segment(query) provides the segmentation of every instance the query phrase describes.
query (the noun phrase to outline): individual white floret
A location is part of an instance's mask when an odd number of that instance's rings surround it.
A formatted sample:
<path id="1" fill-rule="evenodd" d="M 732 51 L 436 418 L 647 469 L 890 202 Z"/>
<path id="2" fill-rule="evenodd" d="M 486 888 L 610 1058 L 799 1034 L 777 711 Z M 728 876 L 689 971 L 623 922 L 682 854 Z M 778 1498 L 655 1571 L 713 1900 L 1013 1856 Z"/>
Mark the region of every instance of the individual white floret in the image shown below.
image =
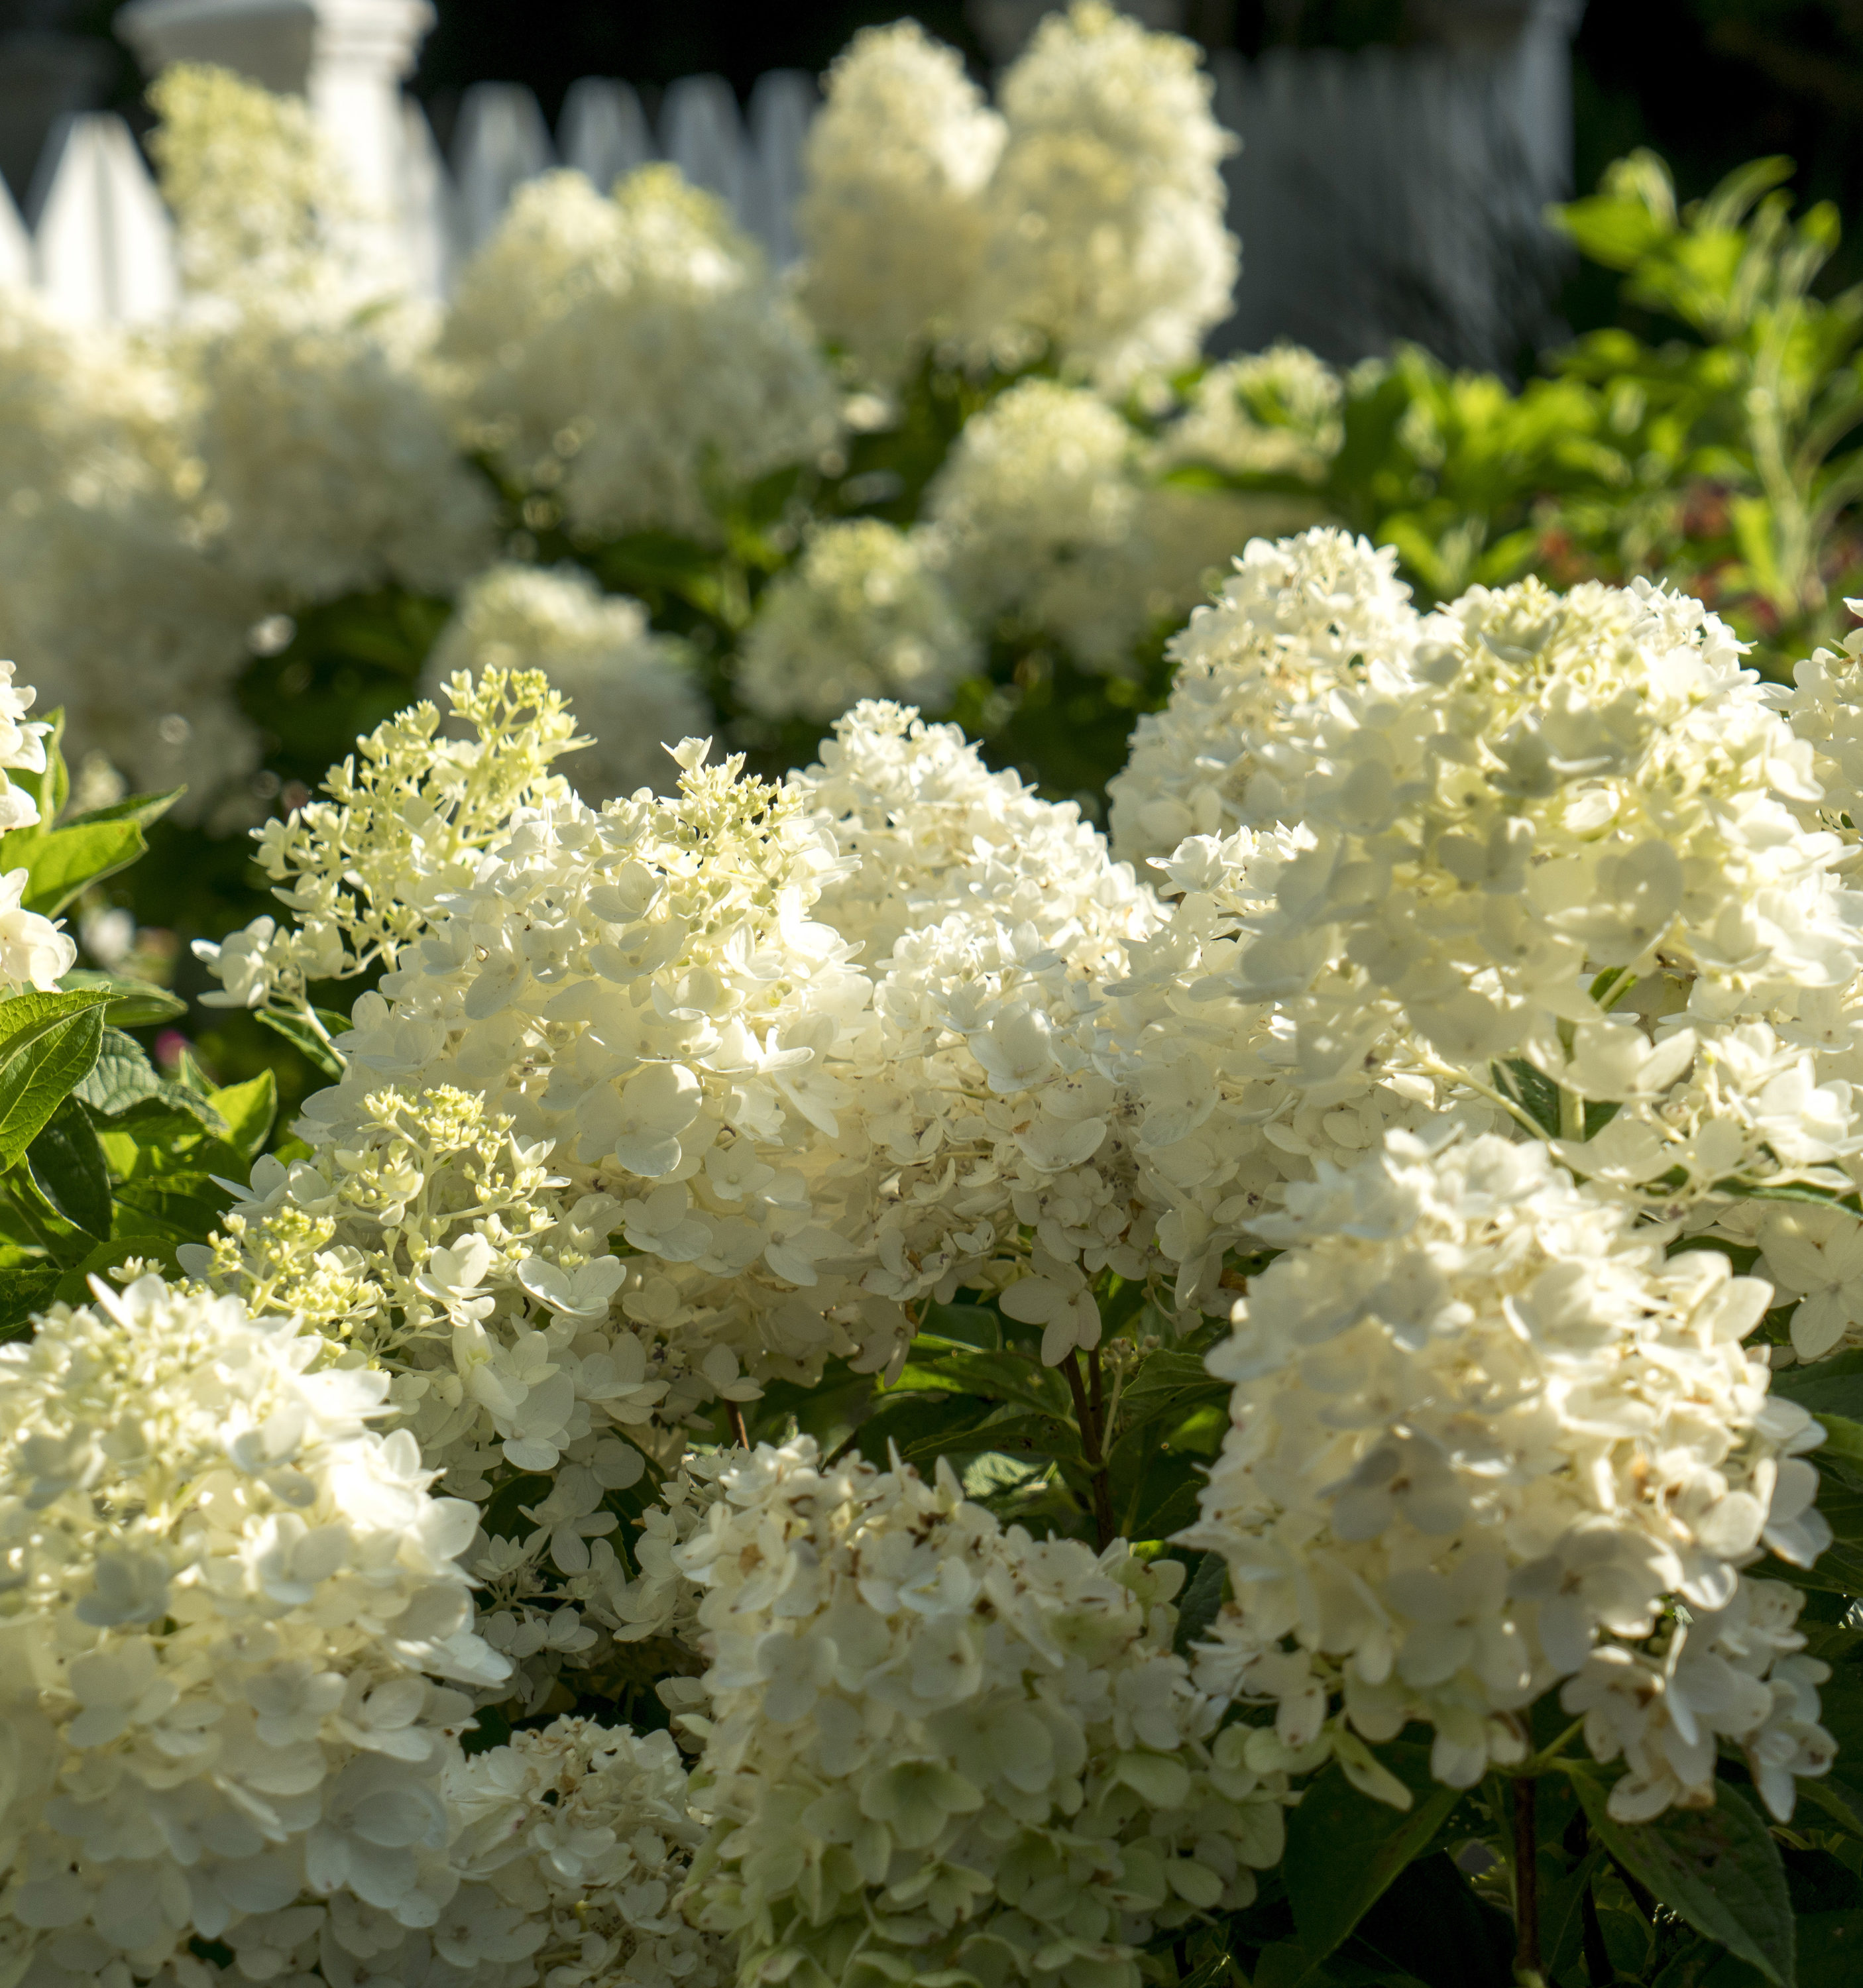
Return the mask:
<path id="1" fill-rule="evenodd" d="M 899 698 L 935 710 L 947 707 L 959 682 L 980 667 L 982 646 L 959 610 L 944 578 L 939 542 L 877 520 L 824 523 L 813 529 L 798 561 L 771 583 L 742 642 L 736 688 L 749 707 L 770 718 L 831 721 L 864 698 Z"/>
<path id="2" fill-rule="evenodd" d="M 1154 34 L 1098 0 L 1076 0 L 1067 12 L 1050 14 L 1004 78 L 999 96 L 1009 138 L 987 194 L 992 230 L 975 315 L 979 330 L 1008 357 L 1031 334 L 1111 387 L 1150 370 L 1178 368 L 1193 360 L 1204 332 L 1228 314 L 1238 265 L 1236 242 L 1222 228 L 1226 198 L 1219 163 L 1236 144 L 1211 115 L 1212 82 L 1199 71 L 1196 45 L 1178 36 Z"/>
<path id="3" fill-rule="evenodd" d="M 772 277 L 756 245 L 732 225 L 716 199 L 688 185 L 671 167 L 652 166 L 631 174 L 605 198 L 576 172 L 550 174 L 519 189 L 502 225 L 462 274 L 439 350 L 458 368 L 464 407 L 512 478 L 556 499 L 574 529 L 600 536 L 654 527 L 710 539 L 718 534 L 717 509 L 743 483 L 817 454 L 835 438 L 837 413 L 830 377 L 805 323 Z"/>
<path id="4" fill-rule="evenodd" d="M 1363 1749 L 1419 1719 L 1434 1728 L 1433 1773 L 1460 1787 L 1529 1750 L 1526 1709 L 1565 1679 L 1571 1710 L 1587 1709 L 1598 1677 L 1682 1652 L 1668 1611 L 1729 1611 L 1745 1591 L 1740 1572 L 1766 1550 L 1808 1567 L 1831 1540 L 1814 1503 L 1818 1477 L 1803 1456 L 1823 1432 L 1796 1404 L 1768 1395 L 1769 1364 L 1742 1348 L 1771 1293 L 1706 1250 L 1665 1259 L 1658 1236 L 1555 1167 L 1541 1144 L 1394 1134 L 1360 1165 L 1287 1188 L 1285 1213 L 1254 1225 L 1286 1252 L 1251 1281 L 1210 1371 L 1235 1384 L 1230 1431 L 1186 1541 L 1223 1554 L 1234 1594 L 1209 1662 L 1243 1695 L 1274 1702 L 1277 1742 L 1297 1753 L 1327 1737 L 1349 1773 L 1395 1799 Z M 1773 1707 L 1763 1683 L 1770 1653 L 1753 1668 L 1753 1689 L 1701 1705 L 1705 1729 L 1753 1748 Z M 1680 1779 L 1639 1813 L 1702 1796 L 1715 1770 L 1713 1740 L 1673 1761 Z M 1807 1743 L 1798 1773 L 1822 1772 L 1833 1750 Z M 1712 1620 L 1689 1646 L 1704 1652 L 1717 1632 Z M 1767 1798 L 1789 1813 L 1790 1780 Z"/>
<path id="5" fill-rule="evenodd" d="M 886 27 L 861 29 L 832 65 L 825 79 L 826 102 L 810 126 L 803 155 L 804 189 L 795 221 L 806 256 L 801 295 L 812 319 L 827 336 L 854 353 L 871 377 L 892 380 L 923 344 L 957 326 L 977 277 L 987 228 L 982 193 L 1002 150 L 1006 127 L 966 76 L 957 52 L 930 39 L 915 21 L 903 20 Z"/>
<path id="6" fill-rule="evenodd" d="M 668 792 L 678 773 L 668 749 L 707 726 L 710 709 L 678 644 L 651 631 L 641 605 L 628 597 L 604 594 L 588 575 L 571 565 L 553 570 L 500 564 L 479 575 L 464 590 L 424 668 L 422 688 L 432 697 L 458 671 L 540 670 L 556 692 L 573 705 L 588 744 L 566 762 L 566 776 L 583 798 L 596 803 L 647 786 Z"/>
<path id="7" fill-rule="evenodd" d="M 827 1466 L 806 1437 L 742 1459 L 721 1479 L 724 1496 L 675 1557 L 705 1590 L 700 1611 L 714 1706 L 694 1787 L 715 1822 L 693 1868 L 691 1914 L 702 1927 L 735 1939 L 741 1971 L 817 1981 L 840 1979 L 839 1956 L 857 1932 L 874 1959 L 918 1974 L 968 1966 L 983 1953 L 1004 1980 L 1060 1980 L 1075 1988 L 1138 1988 L 1137 1948 L 1204 1912 L 1245 1905 L 1283 1844 L 1281 1782 L 1243 1766 L 1242 1729 L 1217 1734 L 1219 1706 L 1199 1694 L 1170 1646 L 1177 1568 L 1139 1562 L 1121 1542 L 1097 1556 L 1077 1541 L 1036 1541 L 963 1500 L 947 1465 L 932 1486 L 908 1469 L 882 1474 L 855 1456 Z"/>
<path id="8" fill-rule="evenodd" d="M 399 1926 L 428 1925 L 455 1891 L 440 1777 L 469 1712 L 468 1697 L 430 1679 L 495 1685 L 507 1668 L 472 1631 L 469 1590 L 456 1557 L 472 1536 L 472 1508 L 433 1496 L 412 1437 L 377 1434 L 386 1377 L 322 1366 L 325 1344 L 285 1317 L 252 1317 L 237 1300 L 179 1291 L 147 1276 L 118 1294 L 99 1284 L 95 1308 L 53 1307 L 30 1341 L 0 1349 L 0 1524 L 9 1572 L 3 1625 L 6 1724 L 12 1760 L 0 1819 L 12 1959 L 103 1977 L 154 1972 L 194 1938 L 211 1940 L 306 1894 L 373 1910 Z"/>

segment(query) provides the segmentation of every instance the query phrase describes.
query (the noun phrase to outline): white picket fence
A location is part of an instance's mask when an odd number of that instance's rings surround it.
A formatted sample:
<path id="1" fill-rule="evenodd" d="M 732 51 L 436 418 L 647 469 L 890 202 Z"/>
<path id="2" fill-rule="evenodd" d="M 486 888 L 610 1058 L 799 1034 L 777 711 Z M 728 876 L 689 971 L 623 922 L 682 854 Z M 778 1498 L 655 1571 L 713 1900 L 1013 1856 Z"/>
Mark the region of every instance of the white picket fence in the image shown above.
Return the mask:
<path id="1" fill-rule="evenodd" d="M 1544 301 L 1550 244 L 1540 210 L 1567 191 L 1570 171 L 1569 42 L 1578 0 L 1520 0 L 1524 29 L 1479 50 L 1275 51 L 1258 63 L 1217 57 L 1217 113 L 1244 143 L 1229 166 L 1230 223 L 1245 245 L 1236 314 L 1212 341 L 1218 350 L 1250 348 L 1288 336 L 1346 360 L 1413 336 L 1459 363 L 1506 363 Z M 796 254 L 791 217 L 817 85 L 800 71 L 776 71 L 758 81 L 744 110 L 721 76 L 690 76 L 666 88 L 653 121 L 627 82 L 588 77 L 573 85 L 553 134 L 533 93 L 520 85 L 483 83 L 465 92 L 445 160 L 424 111 L 399 86 L 431 13 L 424 0 L 303 0 L 347 34 L 370 8 L 372 74 L 360 79 L 355 42 L 313 52 L 295 73 L 380 216 L 372 248 L 387 281 L 421 295 L 443 297 L 462 262 L 495 227 L 517 186 L 559 164 L 583 171 L 598 185 L 656 156 L 720 196 L 781 267 Z M 171 225 L 138 148 L 122 120 L 106 113 L 66 117 L 53 130 L 22 217 L 0 184 L 0 282 L 31 285 L 61 316 L 85 323 L 150 322 L 173 309 L 178 291 Z M 262 0 L 133 0 L 117 22 L 150 68 L 177 55 L 211 55 L 272 82 L 272 60 L 241 59 L 239 45 L 213 40 L 230 19 L 273 30 L 276 12 Z"/>
<path id="2" fill-rule="evenodd" d="M 744 116 L 722 77 L 683 78 L 665 90 L 656 134 L 627 83 L 590 77 L 572 86 L 553 136 L 531 90 L 522 86 L 482 83 L 465 93 L 449 164 L 443 161 L 424 111 L 411 99 L 404 101 L 399 196 L 386 221 L 389 269 L 417 293 L 444 296 L 460 262 L 492 231 L 518 185 L 560 164 L 579 169 L 604 188 L 619 174 L 657 157 L 671 161 L 691 181 L 719 194 L 780 267 L 796 254 L 789 211 L 800 188 L 801 146 L 817 99 L 812 78 L 789 70 L 760 78 Z M 123 120 L 111 113 L 68 116 L 54 129 L 29 201 L 29 226 L 0 184 L 0 283 L 32 286 L 63 319 L 82 323 L 134 323 L 161 319 L 173 308 L 178 292 L 171 225 L 149 171 Z"/>

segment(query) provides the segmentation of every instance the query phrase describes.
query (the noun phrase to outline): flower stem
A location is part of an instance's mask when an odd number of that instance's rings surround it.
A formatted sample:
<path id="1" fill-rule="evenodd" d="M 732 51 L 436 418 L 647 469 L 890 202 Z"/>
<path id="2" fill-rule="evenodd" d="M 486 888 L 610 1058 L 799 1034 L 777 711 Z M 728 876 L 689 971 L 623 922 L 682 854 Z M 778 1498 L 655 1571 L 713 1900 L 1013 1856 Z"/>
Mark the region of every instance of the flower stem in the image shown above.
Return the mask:
<path id="1" fill-rule="evenodd" d="M 1517 1935 L 1513 1976 L 1518 1988 L 1533 1988 L 1543 1981 L 1537 1874 L 1536 1780 L 1522 1777 L 1513 1783 L 1513 1810 L 1515 1893 Z"/>
<path id="2" fill-rule="evenodd" d="M 751 1448 L 750 1439 L 742 1405 L 735 1401 L 728 1401 L 725 1405 L 728 1419 L 735 1441 L 739 1446 L 746 1450 Z"/>
<path id="3" fill-rule="evenodd" d="M 1088 1353 L 1091 1394 L 1083 1384 L 1078 1351 L 1071 1351 L 1060 1368 L 1071 1395 L 1090 1478 L 1097 1543 L 1103 1550 L 1117 1534 L 1111 1499 L 1107 1466 L 1102 1445 L 1103 1432 L 1101 1411 L 1103 1405 L 1102 1377 L 1097 1349 Z"/>

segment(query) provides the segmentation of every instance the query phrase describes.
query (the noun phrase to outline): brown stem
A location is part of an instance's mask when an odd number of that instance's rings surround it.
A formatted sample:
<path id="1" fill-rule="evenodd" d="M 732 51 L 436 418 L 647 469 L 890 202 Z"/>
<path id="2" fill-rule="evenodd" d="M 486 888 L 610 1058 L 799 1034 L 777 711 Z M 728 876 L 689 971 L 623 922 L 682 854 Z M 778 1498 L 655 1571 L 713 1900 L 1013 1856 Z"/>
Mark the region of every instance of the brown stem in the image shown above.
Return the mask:
<path id="1" fill-rule="evenodd" d="M 1523 1776 L 1513 1782 L 1513 1812 L 1514 1871 L 1517 1934 L 1515 1963 L 1516 1982 L 1537 1981 L 1541 1978 L 1540 1938 L 1537 1872 L 1537 1845 L 1534 1779 Z"/>
<path id="2" fill-rule="evenodd" d="M 1101 1379 L 1097 1354 L 1090 1354 L 1092 1391 L 1091 1401 L 1081 1379 L 1078 1351 L 1070 1351 L 1061 1368 L 1071 1395 L 1081 1437 L 1083 1453 L 1089 1469 L 1097 1546 L 1103 1550 L 1115 1538 L 1117 1530 L 1112 1510 L 1107 1466 L 1102 1449 L 1099 1410 L 1101 1405 Z"/>
<path id="3" fill-rule="evenodd" d="M 1587 1881 L 1581 1896 L 1581 1910 L 1583 1957 L 1591 1988 L 1608 1988 L 1617 1976 L 1606 1946 L 1591 1882 Z"/>
<path id="4" fill-rule="evenodd" d="M 742 1405 L 735 1401 L 728 1401 L 725 1405 L 728 1418 L 736 1442 L 741 1447 L 747 1450 L 752 1446 Z"/>

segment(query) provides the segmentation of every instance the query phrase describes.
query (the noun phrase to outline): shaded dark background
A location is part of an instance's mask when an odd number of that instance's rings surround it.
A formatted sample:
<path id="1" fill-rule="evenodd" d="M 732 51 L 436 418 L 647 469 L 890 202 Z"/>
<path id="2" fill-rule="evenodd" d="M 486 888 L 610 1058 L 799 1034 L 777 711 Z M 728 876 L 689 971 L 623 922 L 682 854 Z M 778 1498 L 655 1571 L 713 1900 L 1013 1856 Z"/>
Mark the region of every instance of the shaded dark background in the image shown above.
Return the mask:
<path id="1" fill-rule="evenodd" d="M 1825 287 L 1863 279 L 1863 0 L 1589 0 L 1573 46 L 1577 188 L 1589 191 L 1608 161 L 1638 144 L 1651 144 L 1669 159 L 1684 196 L 1701 193 L 1741 161 L 1780 151 L 1797 160 L 1800 197 L 1831 199 L 1859 224 L 1827 276 Z M 757 76 L 775 67 L 821 70 L 857 28 L 913 12 L 932 32 L 959 47 L 981 76 L 989 55 L 961 0 L 833 0 L 793 6 L 712 0 L 438 0 L 438 17 L 414 82 L 445 142 L 461 91 L 478 80 L 521 81 L 532 86 L 553 120 L 568 85 L 582 75 L 619 76 L 651 90 L 684 74 L 715 71 L 746 95 Z M 1506 15 L 1511 0 L 1186 0 L 1185 27 L 1206 46 L 1254 56 L 1272 46 L 1415 46 L 1437 38 L 1445 6 Z M 91 100 L 137 115 L 142 78 L 109 32 L 116 0 L 0 0 L 0 36 L 53 30 L 87 37 L 96 70 Z M 1580 330 L 1611 309 L 1609 287 L 1579 280 L 1565 300 L 1568 319 Z M 6 44 L 0 41 L 0 90 L 6 87 Z M 21 177 L 15 164 L 0 161 L 10 181 Z"/>

